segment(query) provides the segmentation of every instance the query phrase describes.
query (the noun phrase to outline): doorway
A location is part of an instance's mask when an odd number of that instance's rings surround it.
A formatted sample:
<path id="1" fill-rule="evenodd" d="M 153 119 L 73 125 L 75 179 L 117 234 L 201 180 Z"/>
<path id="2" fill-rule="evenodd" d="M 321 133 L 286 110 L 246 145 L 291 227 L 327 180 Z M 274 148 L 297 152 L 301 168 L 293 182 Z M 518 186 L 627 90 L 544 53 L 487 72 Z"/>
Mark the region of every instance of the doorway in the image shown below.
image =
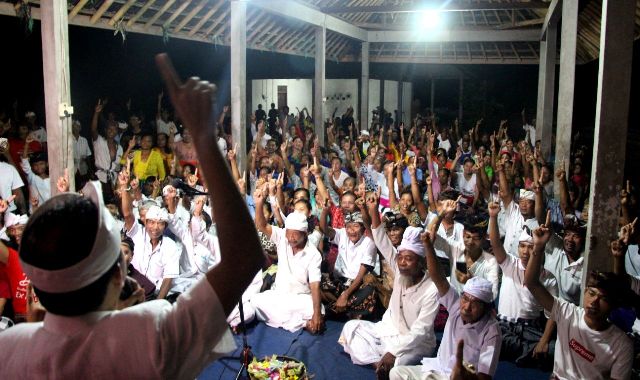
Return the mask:
<path id="1" fill-rule="evenodd" d="M 284 106 L 287 106 L 287 86 L 279 86 L 281 85 L 277 86 L 277 109 L 282 110 Z"/>

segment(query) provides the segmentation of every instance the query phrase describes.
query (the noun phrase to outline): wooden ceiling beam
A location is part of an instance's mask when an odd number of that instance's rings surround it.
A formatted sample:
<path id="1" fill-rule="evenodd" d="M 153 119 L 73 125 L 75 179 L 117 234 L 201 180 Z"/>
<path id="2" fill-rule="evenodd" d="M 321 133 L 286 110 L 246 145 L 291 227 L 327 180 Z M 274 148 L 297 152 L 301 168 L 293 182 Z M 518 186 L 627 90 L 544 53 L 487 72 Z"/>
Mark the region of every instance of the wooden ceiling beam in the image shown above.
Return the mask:
<path id="1" fill-rule="evenodd" d="M 220 1 L 217 3 L 211 8 L 209 10 L 188 33 L 189 36 L 193 36 L 195 34 L 202 28 L 209 19 L 211 19 L 223 4 L 223 1 Z"/>
<path id="2" fill-rule="evenodd" d="M 482 10 L 500 10 L 523 9 L 547 9 L 548 3 L 541 1 L 530 1 L 492 2 L 476 2 L 470 3 L 459 1 L 450 1 L 444 4 L 442 1 L 424 1 L 411 4 L 387 5 L 353 6 L 344 6 L 346 5 L 323 7 L 319 10 L 326 14 L 341 14 L 364 13 L 396 13 L 419 12 L 424 9 L 437 9 L 441 11 L 459 11 Z"/>

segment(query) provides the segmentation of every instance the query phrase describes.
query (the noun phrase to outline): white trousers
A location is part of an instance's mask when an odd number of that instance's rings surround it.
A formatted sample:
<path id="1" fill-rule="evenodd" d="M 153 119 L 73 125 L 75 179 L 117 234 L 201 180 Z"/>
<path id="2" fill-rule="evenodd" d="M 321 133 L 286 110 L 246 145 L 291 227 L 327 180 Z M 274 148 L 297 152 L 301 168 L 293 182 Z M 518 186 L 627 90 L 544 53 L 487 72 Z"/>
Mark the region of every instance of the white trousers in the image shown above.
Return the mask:
<path id="1" fill-rule="evenodd" d="M 392 368 L 389 375 L 390 380 L 448 380 L 450 377 L 443 373 L 434 371 L 423 372 L 421 364 L 417 366 L 397 366 Z"/>
<path id="2" fill-rule="evenodd" d="M 276 328 L 282 328 L 290 332 L 294 332 L 304 327 L 307 321 L 311 319 L 313 315 L 313 303 L 311 294 L 290 294 L 279 292 L 275 290 L 268 290 L 261 293 L 255 294 L 250 301 L 255 309 L 256 316 L 258 320 L 263 321 L 269 326 Z"/>

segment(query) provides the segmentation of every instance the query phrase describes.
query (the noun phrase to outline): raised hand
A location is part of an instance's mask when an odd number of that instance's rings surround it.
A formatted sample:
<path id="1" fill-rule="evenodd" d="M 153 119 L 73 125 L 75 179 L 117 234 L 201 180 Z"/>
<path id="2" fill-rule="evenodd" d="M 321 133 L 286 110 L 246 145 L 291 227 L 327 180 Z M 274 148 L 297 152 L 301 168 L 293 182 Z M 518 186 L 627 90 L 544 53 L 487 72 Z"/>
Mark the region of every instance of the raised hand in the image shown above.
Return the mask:
<path id="1" fill-rule="evenodd" d="M 283 157 L 287 157 L 288 147 L 288 141 L 286 138 L 282 144 L 281 143 L 280 149 L 283 156 Z"/>
<path id="2" fill-rule="evenodd" d="M 546 246 L 547 242 L 551 239 L 551 228 L 550 230 L 551 221 L 550 210 L 548 210 L 545 224 L 536 229 L 532 231 L 533 237 L 534 246 L 542 247 Z"/>
<path id="3" fill-rule="evenodd" d="M 460 199 L 460 197 L 458 197 L 458 199 L 454 201 L 455 200 L 445 200 L 442 205 L 442 212 L 443 214 L 455 211 L 457 210 L 457 204 Z"/>
<path id="4" fill-rule="evenodd" d="M 377 211 L 379 206 L 381 189 L 379 187 L 375 192 L 371 192 L 367 197 L 366 199 L 366 203 L 367 207 L 371 210 L 375 210 L 376 213 Z"/>
<path id="5" fill-rule="evenodd" d="M 495 202 L 489 202 L 488 207 L 488 212 L 490 217 L 497 217 L 501 209 L 499 203 Z"/>
<path id="6" fill-rule="evenodd" d="M 56 183 L 56 186 L 59 193 L 64 193 L 69 191 L 69 186 L 70 188 L 69 181 L 69 175 L 68 168 L 64 168 L 64 175 L 61 177 L 59 177 Z"/>
<path id="7" fill-rule="evenodd" d="M 1 214 L 5 213 L 8 209 L 9 208 L 9 204 L 14 200 L 16 196 L 15 195 L 11 195 L 6 199 L 0 199 L 0 214 Z"/>
<path id="8" fill-rule="evenodd" d="M 94 109 L 94 112 L 97 114 L 101 113 L 103 111 L 104 105 L 102 101 L 102 99 L 98 99 L 98 103 L 96 105 Z"/>
<path id="9" fill-rule="evenodd" d="M 236 156 L 237 147 L 237 143 L 236 142 L 233 149 L 229 149 L 227 152 L 227 157 L 230 162 L 234 161 Z"/>
<path id="10" fill-rule="evenodd" d="M 198 181 L 198 168 L 196 168 L 194 174 L 188 175 L 186 179 L 187 179 L 187 184 L 192 187 L 194 187 L 197 185 Z"/>
<path id="11" fill-rule="evenodd" d="M 121 189 L 127 189 L 127 188 L 129 184 L 129 178 L 130 178 L 128 170 L 124 169 L 118 173 L 118 184 Z"/>

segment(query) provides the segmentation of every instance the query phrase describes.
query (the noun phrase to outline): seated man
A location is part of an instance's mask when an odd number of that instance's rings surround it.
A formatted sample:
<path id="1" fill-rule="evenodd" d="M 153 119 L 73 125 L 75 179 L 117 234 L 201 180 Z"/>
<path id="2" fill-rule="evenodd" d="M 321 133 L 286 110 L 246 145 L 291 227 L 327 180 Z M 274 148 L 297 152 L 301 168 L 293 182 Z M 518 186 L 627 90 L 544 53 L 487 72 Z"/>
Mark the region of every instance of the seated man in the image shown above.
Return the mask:
<path id="1" fill-rule="evenodd" d="M 402 243 L 398 246 L 397 251 L 387 250 L 382 252 L 395 274 L 393 290 L 389 306 L 381 321 L 376 323 L 367 321 L 353 320 L 346 323 L 340 335 L 339 342 L 350 356 L 353 363 L 361 365 L 374 364 L 378 376 L 386 376 L 394 365 L 408 365 L 417 364 L 422 357 L 432 355 L 436 345 L 436 340 L 433 325 L 438 310 L 437 289 L 425 271 L 424 247 L 420 239 L 421 228 L 407 227 L 403 235 Z M 379 197 L 374 192 L 366 201 L 372 221 L 372 231 L 375 237 L 383 228 L 378 213 Z"/>
<path id="2" fill-rule="evenodd" d="M 446 200 L 444 206 L 428 228 L 438 238 L 433 241 L 435 249 L 444 251 L 449 258 L 451 265 L 450 281 L 452 286 L 460 293 L 464 284 L 469 279 L 473 277 L 483 277 L 492 283 L 494 300 L 498 296 L 499 280 L 499 272 L 498 265 L 494 256 L 483 250 L 482 244 L 486 237 L 488 223 L 486 217 L 481 215 L 471 215 L 466 218 L 464 225 L 463 242 L 456 241 L 454 236 L 445 236 L 435 233 L 439 228 L 441 222 L 446 214 L 455 211 L 457 205 Z"/>
<path id="3" fill-rule="evenodd" d="M 376 305 L 375 288 L 370 280 L 367 284 L 364 280 L 366 275 L 373 270 L 377 262 L 377 252 L 374 242 L 368 237 L 364 235 L 365 229 L 361 214 L 357 212 L 345 215 L 345 228 L 334 229 L 326 224 L 329 210 L 329 201 L 327 201 L 320 217 L 320 227 L 329 238 L 332 243 L 338 245 L 338 256 L 332 274 L 323 274 L 322 289 L 323 301 L 327 302 L 331 314 L 344 314 L 361 317 L 371 315 L 374 311 Z"/>
<path id="4" fill-rule="evenodd" d="M 41 303 L 48 311 L 42 323 L 27 323 L 12 327 L 0 334 L 0 350 L 4 359 L 0 362 L 0 372 L 3 378 L 195 378 L 215 358 L 234 349 L 234 343 L 226 326 L 225 317 L 239 300 L 242 293 L 262 264 L 263 258 L 258 239 L 243 201 L 210 132 L 213 86 L 191 79 L 186 86 L 181 85 L 165 55 L 157 59 L 168 84 L 172 100 L 186 128 L 191 129 L 205 176 L 208 180 L 216 220 L 225 222 L 219 225 L 221 262 L 172 306 L 166 301 L 146 302 L 121 311 L 116 310 L 125 279 L 126 264 L 120 250 L 120 232 L 100 199 L 100 185 L 86 185 L 83 197 L 76 194 L 63 194 L 52 198 L 36 210 L 24 232 L 20 254 L 23 267 Z M 134 292 L 134 298 L 144 296 L 141 288 Z"/>
<path id="5" fill-rule="evenodd" d="M 629 287 L 622 276 L 607 272 L 591 272 L 584 293 L 584 307 L 577 306 L 566 300 L 552 296 L 540 282 L 540 270 L 546 245 L 551 237 L 550 225 L 550 217 L 548 214 L 547 223 L 533 232 L 534 252 L 529 260 L 525 276 L 525 285 L 544 308 L 551 311 L 550 316 L 557 324 L 557 338 L 554 357 L 553 379 L 629 379 L 633 362 L 633 345 L 631 339 L 621 330 L 609 321 L 610 312 L 624 304 L 632 297 L 628 297 Z"/>
<path id="6" fill-rule="evenodd" d="M 162 299 L 166 298 L 173 284 L 173 280 L 179 276 L 179 270 L 180 254 L 174 241 L 170 238 L 163 236 L 169 217 L 166 210 L 154 205 L 149 208 L 144 217 L 144 227 L 137 222 L 134 216 L 131 198 L 127 188 L 129 181 L 129 172 L 125 169 L 119 175 L 118 181 L 122 202 L 122 212 L 125 223 L 124 227 L 127 235 L 133 240 L 135 246 L 132 264 L 136 269 L 154 283 L 157 289 L 157 298 Z"/>
<path id="7" fill-rule="evenodd" d="M 257 318 L 272 327 L 281 328 L 293 332 L 303 327 L 313 334 L 321 333 L 323 325 L 320 284 L 321 276 L 320 268 L 322 259 L 320 252 L 309 242 L 307 234 L 308 228 L 307 218 L 303 213 L 293 212 L 286 217 L 284 229 L 267 224 L 263 213 L 257 211 L 255 222 L 258 229 L 266 235 L 277 245 L 278 265 L 275 282 L 272 289 L 256 294 L 251 298 L 251 302 L 255 309 Z M 254 198 L 257 209 L 262 209 L 267 193 L 266 186 L 254 192 Z"/>
<path id="8" fill-rule="evenodd" d="M 533 249 L 533 238 L 526 230 L 522 230 L 519 240 L 518 251 L 520 257 L 516 258 L 506 252 L 499 236 L 498 217 L 500 210 L 499 204 L 493 202 L 487 205 L 490 217 L 489 228 L 489 234 L 494 255 L 503 272 L 499 298 L 498 317 L 503 339 L 502 359 L 514 361 L 519 366 L 541 366 L 546 369 L 552 364 L 548 360 L 553 352 L 555 323 L 550 319 L 546 318 L 543 308 L 524 285 L 524 273 Z M 544 269 L 541 274 L 540 280 L 548 291 L 554 296 L 558 296 L 557 282 L 554 276 Z"/>
<path id="9" fill-rule="evenodd" d="M 498 363 L 502 339 L 497 321 L 492 317 L 493 307 L 492 284 L 486 279 L 479 277 L 474 277 L 465 282 L 461 296 L 453 289 L 438 268 L 439 264 L 437 259 L 428 233 L 424 233 L 422 237 L 425 246 L 427 265 L 430 277 L 438 289 L 438 300 L 449 310 L 449 315 L 444 331 L 443 338 L 435 358 L 422 358 L 422 366 L 398 366 L 393 368 L 390 374 L 390 379 L 449 379 L 455 363 L 457 341 L 463 340 L 467 343 L 464 349 L 464 357 L 467 361 L 469 366 L 475 367 L 479 379 L 489 379 L 494 376 Z"/>

